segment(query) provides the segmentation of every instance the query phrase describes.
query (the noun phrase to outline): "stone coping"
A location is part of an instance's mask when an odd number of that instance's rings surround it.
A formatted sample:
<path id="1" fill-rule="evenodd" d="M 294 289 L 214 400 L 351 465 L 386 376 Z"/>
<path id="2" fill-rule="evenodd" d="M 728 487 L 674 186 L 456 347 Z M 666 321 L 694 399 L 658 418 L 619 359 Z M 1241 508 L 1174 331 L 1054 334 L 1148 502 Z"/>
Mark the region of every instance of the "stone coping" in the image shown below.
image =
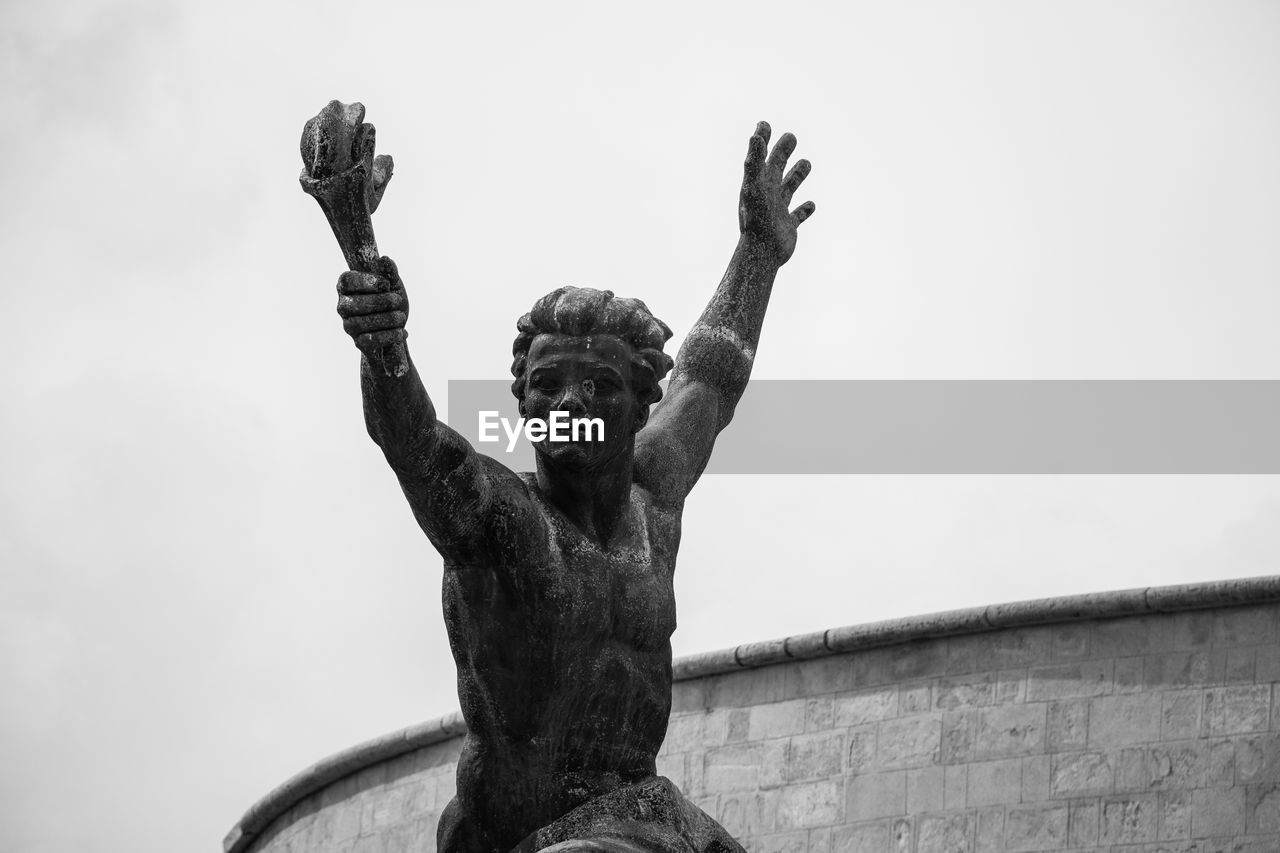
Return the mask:
<path id="1" fill-rule="evenodd" d="M 1056 623 L 1237 606 L 1280 601 L 1280 575 L 1203 583 L 1132 589 L 991 605 L 844 627 L 768 641 L 749 643 L 722 650 L 680 658 L 673 665 L 674 681 L 684 681 L 795 660 L 803 660 L 921 640 Z M 224 853 L 242 853 L 273 820 L 306 797 L 355 772 L 406 753 L 465 734 L 466 726 L 459 711 L 355 745 L 320 761 L 286 781 L 250 807 L 223 841 Z"/>

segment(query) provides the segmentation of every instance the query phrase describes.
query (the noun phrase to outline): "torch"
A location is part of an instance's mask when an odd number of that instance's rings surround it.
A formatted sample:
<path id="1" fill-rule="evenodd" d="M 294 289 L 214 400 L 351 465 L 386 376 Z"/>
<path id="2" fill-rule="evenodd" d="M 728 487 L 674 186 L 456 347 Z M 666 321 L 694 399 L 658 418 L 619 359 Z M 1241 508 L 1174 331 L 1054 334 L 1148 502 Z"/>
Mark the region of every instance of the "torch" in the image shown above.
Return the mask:
<path id="1" fill-rule="evenodd" d="M 304 126 L 300 146 L 304 166 L 299 179 L 303 190 L 317 200 L 329 223 L 350 270 L 367 273 L 382 274 L 371 218 L 392 175 L 393 161 L 389 155 L 374 156 L 375 127 L 364 122 L 365 108 L 361 103 L 346 104 L 333 100 Z M 408 372 L 408 360 L 403 337 L 370 356 L 386 377 L 402 377 Z"/>

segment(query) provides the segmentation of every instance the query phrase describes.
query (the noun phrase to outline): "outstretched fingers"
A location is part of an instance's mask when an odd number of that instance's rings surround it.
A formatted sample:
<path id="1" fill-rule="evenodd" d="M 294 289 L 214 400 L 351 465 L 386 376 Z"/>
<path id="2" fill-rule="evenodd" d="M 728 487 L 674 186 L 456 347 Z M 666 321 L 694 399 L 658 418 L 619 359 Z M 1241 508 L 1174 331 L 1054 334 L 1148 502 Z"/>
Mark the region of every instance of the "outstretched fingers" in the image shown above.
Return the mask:
<path id="1" fill-rule="evenodd" d="M 791 215 L 795 218 L 797 226 L 809 218 L 816 211 L 816 205 L 811 201 L 807 201 L 795 209 Z"/>
<path id="2" fill-rule="evenodd" d="M 809 174 L 812 167 L 810 161 L 802 159 L 795 163 L 787 173 L 782 182 L 782 190 L 784 199 L 788 204 L 795 192 Z"/>
<path id="3" fill-rule="evenodd" d="M 788 131 L 780 137 L 770 154 L 766 165 L 769 170 L 780 176 L 785 168 L 788 159 L 795 150 L 797 142 L 796 137 Z"/>
<path id="4" fill-rule="evenodd" d="M 748 178 L 757 175 L 764 166 L 768 143 L 771 133 L 771 128 L 767 122 L 762 121 L 757 124 L 755 131 L 749 141 L 748 150 L 744 165 L 744 173 Z"/>

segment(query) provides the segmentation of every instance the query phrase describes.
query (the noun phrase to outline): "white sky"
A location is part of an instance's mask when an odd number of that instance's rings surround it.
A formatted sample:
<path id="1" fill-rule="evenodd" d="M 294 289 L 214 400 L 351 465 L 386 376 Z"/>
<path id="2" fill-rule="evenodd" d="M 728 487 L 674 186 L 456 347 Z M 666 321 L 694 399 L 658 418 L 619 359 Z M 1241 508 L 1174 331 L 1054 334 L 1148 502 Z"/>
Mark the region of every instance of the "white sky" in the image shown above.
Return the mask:
<path id="1" fill-rule="evenodd" d="M 300 126 L 329 99 L 362 100 L 398 170 L 376 219 L 380 248 L 397 259 L 412 297 L 411 345 L 430 389 L 442 403 L 447 379 L 504 377 L 516 318 L 542 293 L 569 282 L 640 296 L 682 337 L 711 293 L 734 244 L 740 158 L 757 119 L 796 133 L 815 170 L 800 195 L 819 205 L 775 291 L 755 373 L 769 378 L 1280 378 L 1280 5 L 1273 2 L 663 3 L 603 4 L 31 3 L 0 5 L 0 106 L 12 122 L 0 139 L 0 239 L 8 269 L 0 366 L 0 852 L 213 850 L 250 803 L 308 763 L 366 738 L 454 709 L 455 695 L 439 605 L 439 564 L 362 427 L 355 352 L 333 311 L 341 259 L 318 209 L 296 186 Z M 735 478 L 706 479 L 688 505 L 680 565 L 677 655 L 868 620 L 1010 599 L 1271 573 L 1280 565 L 1280 478 Z"/>

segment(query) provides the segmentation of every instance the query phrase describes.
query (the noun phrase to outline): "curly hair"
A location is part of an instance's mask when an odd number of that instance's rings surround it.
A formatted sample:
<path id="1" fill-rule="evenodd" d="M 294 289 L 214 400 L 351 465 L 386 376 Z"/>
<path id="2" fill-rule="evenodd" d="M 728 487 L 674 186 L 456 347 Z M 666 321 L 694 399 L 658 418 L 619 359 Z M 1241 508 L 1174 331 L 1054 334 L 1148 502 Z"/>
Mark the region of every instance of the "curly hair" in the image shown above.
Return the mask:
<path id="1" fill-rule="evenodd" d="M 513 394 L 523 405 L 529 350 L 534 339 L 541 334 L 587 335 L 606 334 L 618 337 L 632 348 L 632 388 L 641 407 L 646 408 L 661 399 L 663 393 L 659 383 L 673 367 L 673 359 L 661 349 L 672 334 L 671 329 L 652 314 L 642 300 L 616 297 L 612 291 L 566 286 L 557 289 L 539 299 L 528 314 L 522 315 L 517 324 L 518 334 L 512 348 L 514 359 L 511 370 L 515 380 L 511 386 Z"/>

